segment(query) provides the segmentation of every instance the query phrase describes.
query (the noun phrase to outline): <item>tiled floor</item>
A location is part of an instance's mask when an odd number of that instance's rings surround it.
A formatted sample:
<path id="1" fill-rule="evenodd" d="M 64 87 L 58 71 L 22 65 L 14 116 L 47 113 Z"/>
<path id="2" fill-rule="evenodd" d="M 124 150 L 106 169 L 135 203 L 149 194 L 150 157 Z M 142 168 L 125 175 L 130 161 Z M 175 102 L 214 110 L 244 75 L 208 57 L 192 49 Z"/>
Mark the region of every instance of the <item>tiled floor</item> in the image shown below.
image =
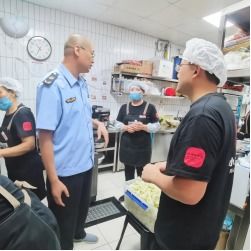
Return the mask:
<path id="1" fill-rule="evenodd" d="M 75 242 L 74 249 L 83 250 L 115 250 L 122 230 L 125 217 L 120 217 L 113 220 L 109 221 L 87 228 L 86 227 L 86 231 L 94 234 L 98 236 L 99 240 L 96 244 L 76 243 Z M 124 173 L 123 171 L 114 173 L 111 171 L 103 171 L 98 173 L 98 185 L 97 200 L 103 199 L 114 196 L 118 199 L 123 193 L 125 184 Z M 128 224 L 125 234 L 120 247 L 121 250 L 140 250 L 140 236 L 132 226 Z M 6 176 L 6 171 L 3 167 L 2 174 Z M 43 202 L 47 204 L 46 198 Z"/>
<path id="2" fill-rule="evenodd" d="M 87 228 L 86 231 L 97 235 L 99 239 L 98 243 L 94 244 L 79 243 L 75 243 L 74 249 L 84 250 L 88 249 L 102 250 L 115 250 L 122 230 L 125 217 L 120 217 L 113 220 L 109 221 Z M 114 196 L 114 197 L 119 198 L 123 194 L 124 190 L 124 172 L 118 172 L 114 173 L 111 171 L 106 171 L 98 173 L 98 189 L 97 200 L 98 200 Z M 134 250 L 140 249 L 140 236 L 135 229 L 128 224 L 124 237 L 121 244 L 120 249 L 127 250 Z"/>

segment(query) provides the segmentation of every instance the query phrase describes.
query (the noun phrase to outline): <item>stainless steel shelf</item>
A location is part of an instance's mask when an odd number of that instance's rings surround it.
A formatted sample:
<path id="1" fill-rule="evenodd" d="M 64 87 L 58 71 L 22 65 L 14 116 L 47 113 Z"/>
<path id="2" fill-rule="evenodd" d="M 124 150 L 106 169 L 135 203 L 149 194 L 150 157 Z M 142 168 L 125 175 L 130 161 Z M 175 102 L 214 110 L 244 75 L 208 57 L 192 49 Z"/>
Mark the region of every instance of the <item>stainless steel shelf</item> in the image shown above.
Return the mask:
<path id="1" fill-rule="evenodd" d="M 226 89 L 220 89 L 219 87 L 218 92 L 220 93 L 229 95 L 242 96 L 245 94 L 242 92 L 232 90 Z"/>
<path id="2" fill-rule="evenodd" d="M 115 72 L 111 74 L 114 75 L 119 75 L 130 76 L 134 77 L 143 78 L 157 80 L 171 82 L 178 83 L 178 80 L 176 79 L 171 79 L 165 78 L 154 76 L 145 75 L 139 74 L 130 73 L 120 72 Z"/>
<path id="3" fill-rule="evenodd" d="M 185 99 L 185 97 L 175 96 L 171 96 L 157 95 L 147 95 L 145 96 L 156 97 L 166 99 L 176 99 L 180 100 L 181 99 Z"/>
<path id="4" fill-rule="evenodd" d="M 111 140 L 109 143 L 109 147 L 105 148 L 95 149 L 95 151 L 99 153 L 102 152 L 113 151 L 113 159 L 107 159 L 105 158 L 98 166 L 99 170 L 100 169 L 107 167 L 112 167 L 113 172 L 115 172 L 117 167 L 117 154 L 118 136 L 119 131 L 115 130 L 108 129 L 109 135 L 110 138 L 111 136 L 111 134 L 115 134 L 114 137 L 114 144 Z"/>
<path id="5" fill-rule="evenodd" d="M 96 152 L 102 152 L 106 151 L 115 150 L 115 147 L 108 147 L 110 148 L 105 148 L 95 149 Z"/>
<path id="6" fill-rule="evenodd" d="M 114 164 L 115 163 L 107 163 L 109 164 L 104 164 L 98 165 L 98 169 L 99 168 L 111 167 L 112 166 L 113 168 Z"/>
<path id="7" fill-rule="evenodd" d="M 250 69 L 248 68 L 243 69 L 229 70 L 227 72 L 227 77 L 230 78 L 239 78 L 246 77 L 250 77 Z"/>
<path id="8" fill-rule="evenodd" d="M 185 99 L 185 97 L 174 96 L 170 96 L 158 95 L 147 94 L 143 96 L 146 97 L 154 97 L 166 99 L 175 99 L 173 100 L 177 99 L 179 100 L 181 99 Z M 128 95 L 130 93 L 121 92 L 111 91 L 111 95 L 112 94 L 120 96 L 124 95 Z"/>

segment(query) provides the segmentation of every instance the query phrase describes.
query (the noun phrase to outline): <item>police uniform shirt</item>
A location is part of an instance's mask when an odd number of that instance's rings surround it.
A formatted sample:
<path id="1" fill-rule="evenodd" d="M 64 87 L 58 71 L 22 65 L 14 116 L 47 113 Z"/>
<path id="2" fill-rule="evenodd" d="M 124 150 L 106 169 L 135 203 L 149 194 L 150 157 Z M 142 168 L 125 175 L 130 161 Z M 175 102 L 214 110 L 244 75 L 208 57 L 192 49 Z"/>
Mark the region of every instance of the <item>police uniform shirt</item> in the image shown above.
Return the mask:
<path id="1" fill-rule="evenodd" d="M 159 209 L 157 219 L 155 226 L 155 233 L 158 244 L 163 248 L 168 249 L 214 249 L 218 238 L 229 203 L 233 179 L 235 151 L 235 141 L 236 137 L 235 120 L 233 112 L 221 94 L 209 94 L 204 96 L 192 104 L 190 110 L 177 129 L 171 142 L 167 162 L 166 174 L 196 180 L 209 182 L 204 197 L 195 205 L 187 205 L 173 199 L 162 193 L 161 195 Z"/>
<path id="2" fill-rule="evenodd" d="M 71 176 L 88 170 L 93 167 L 94 149 L 92 119 L 92 110 L 88 98 L 88 91 L 86 81 L 82 78 L 76 79 L 62 63 L 57 69 L 46 78 L 43 82 L 38 85 L 37 94 L 37 102 L 36 106 L 37 114 L 37 129 L 53 131 L 53 136 L 54 154 L 56 169 L 58 176 Z"/>

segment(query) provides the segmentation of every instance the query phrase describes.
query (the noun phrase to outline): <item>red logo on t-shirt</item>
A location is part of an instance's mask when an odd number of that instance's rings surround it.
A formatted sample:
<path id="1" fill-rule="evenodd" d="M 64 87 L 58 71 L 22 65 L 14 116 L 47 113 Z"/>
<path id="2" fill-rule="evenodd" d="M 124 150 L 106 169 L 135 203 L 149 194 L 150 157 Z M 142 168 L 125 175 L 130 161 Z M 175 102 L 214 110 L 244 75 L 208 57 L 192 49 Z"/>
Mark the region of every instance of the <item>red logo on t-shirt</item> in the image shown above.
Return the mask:
<path id="1" fill-rule="evenodd" d="M 32 129 L 32 123 L 30 122 L 23 122 L 23 130 L 26 131 L 31 131 Z"/>
<path id="2" fill-rule="evenodd" d="M 186 151 L 184 159 L 184 163 L 188 166 L 198 169 L 199 168 L 201 168 L 204 162 L 205 158 L 206 155 L 204 150 L 200 148 L 193 147 L 189 147 Z"/>

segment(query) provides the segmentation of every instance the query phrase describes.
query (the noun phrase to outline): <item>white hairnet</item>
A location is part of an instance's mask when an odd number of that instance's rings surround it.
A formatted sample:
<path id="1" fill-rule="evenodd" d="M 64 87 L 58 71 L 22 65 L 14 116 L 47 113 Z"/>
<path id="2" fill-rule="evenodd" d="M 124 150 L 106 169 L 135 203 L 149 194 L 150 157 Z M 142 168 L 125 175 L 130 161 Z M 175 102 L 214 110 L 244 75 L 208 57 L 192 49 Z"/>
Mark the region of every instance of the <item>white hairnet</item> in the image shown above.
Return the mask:
<path id="1" fill-rule="evenodd" d="M 190 63 L 198 65 L 203 69 L 207 71 L 211 74 L 213 74 L 220 80 L 220 84 L 222 85 L 226 83 L 227 77 L 226 67 L 225 65 L 223 53 L 221 51 L 216 45 L 208 41 L 201 39 L 198 38 L 194 38 L 186 42 L 186 47 L 182 57 L 185 60 L 189 61 Z"/>
<path id="2" fill-rule="evenodd" d="M 6 88 L 15 92 L 17 97 L 19 97 L 22 92 L 22 85 L 18 80 L 8 77 L 3 77 L 5 78 L 0 78 L 0 86 L 2 86 Z"/>
<path id="3" fill-rule="evenodd" d="M 130 88 L 134 87 L 138 87 L 144 91 L 145 92 L 147 92 L 148 88 L 148 86 L 144 83 L 141 81 L 137 80 L 133 80 L 130 84 L 129 82 L 128 89 L 129 91 L 130 89 Z"/>

